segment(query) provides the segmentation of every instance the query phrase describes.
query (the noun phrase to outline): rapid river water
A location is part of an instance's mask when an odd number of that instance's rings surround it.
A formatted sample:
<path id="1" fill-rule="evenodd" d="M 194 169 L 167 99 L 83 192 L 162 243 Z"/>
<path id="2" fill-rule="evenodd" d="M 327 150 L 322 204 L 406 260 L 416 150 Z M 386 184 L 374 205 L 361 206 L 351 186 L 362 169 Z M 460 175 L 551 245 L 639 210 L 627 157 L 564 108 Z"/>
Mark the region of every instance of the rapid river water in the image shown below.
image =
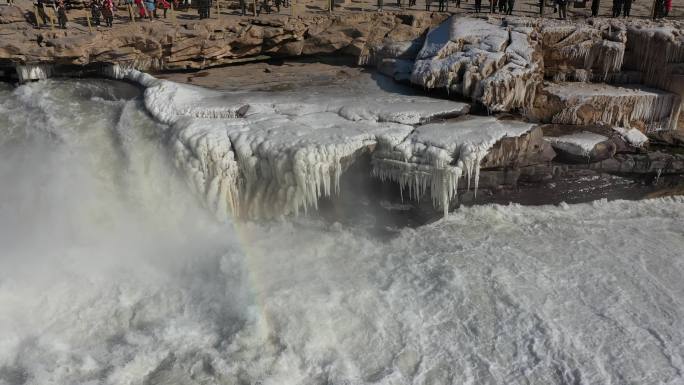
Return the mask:
<path id="1" fill-rule="evenodd" d="M 469 384 L 684 384 L 684 198 L 672 198 L 633 202 L 619 201 L 536 207 L 487 205 L 458 209 L 443 220 L 416 228 L 402 228 L 389 237 L 378 238 L 362 225 L 350 226 L 310 217 L 265 222 L 219 221 L 201 205 L 170 158 L 164 128 L 146 113 L 140 90 L 130 84 L 101 80 L 45 80 L 16 87 L 0 84 L 0 385 L 138 384 L 143 385 L 242 384 L 246 385 Z"/>

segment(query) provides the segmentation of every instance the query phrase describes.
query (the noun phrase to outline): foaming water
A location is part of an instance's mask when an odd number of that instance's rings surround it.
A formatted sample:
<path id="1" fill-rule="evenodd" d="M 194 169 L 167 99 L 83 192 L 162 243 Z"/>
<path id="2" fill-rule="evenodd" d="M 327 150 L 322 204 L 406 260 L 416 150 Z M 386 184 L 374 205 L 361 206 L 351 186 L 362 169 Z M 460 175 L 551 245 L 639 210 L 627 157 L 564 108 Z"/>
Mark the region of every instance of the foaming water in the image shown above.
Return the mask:
<path id="1" fill-rule="evenodd" d="M 150 120 L 137 89 L 124 83 L 94 81 L 44 81 L 15 88 L 0 87 L 0 384 L 610 384 L 684 384 L 684 231 L 684 202 L 681 198 L 634 202 L 609 202 L 557 207 L 486 206 L 463 209 L 436 224 L 404 230 L 387 242 L 370 237 L 365 228 L 348 228 L 307 219 L 266 224 L 217 222 L 188 188 L 168 158 L 167 128 Z"/>

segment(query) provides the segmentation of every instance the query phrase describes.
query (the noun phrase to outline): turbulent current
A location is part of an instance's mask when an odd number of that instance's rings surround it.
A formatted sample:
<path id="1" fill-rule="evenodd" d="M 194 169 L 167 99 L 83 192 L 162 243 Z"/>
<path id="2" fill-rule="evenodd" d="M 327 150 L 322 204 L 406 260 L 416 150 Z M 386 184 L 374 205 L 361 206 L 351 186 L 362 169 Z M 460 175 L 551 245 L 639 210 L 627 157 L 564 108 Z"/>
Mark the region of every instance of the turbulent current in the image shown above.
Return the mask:
<path id="1" fill-rule="evenodd" d="M 389 239 L 377 239 L 363 226 L 348 226 L 309 217 L 264 223 L 219 221 L 204 207 L 170 157 L 168 131 L 147 114 L 140 91 L 130 84 L 99 80 L 49 80 L 13 88 L 0 83 L 0 384 L 171 384 L 307 384 L 684 384 L 684 198 L 673 198 L 633 202 L 621 201 L 537 207 L 491 205 L 460 209 L 434 224 L 399 231 Z"/>

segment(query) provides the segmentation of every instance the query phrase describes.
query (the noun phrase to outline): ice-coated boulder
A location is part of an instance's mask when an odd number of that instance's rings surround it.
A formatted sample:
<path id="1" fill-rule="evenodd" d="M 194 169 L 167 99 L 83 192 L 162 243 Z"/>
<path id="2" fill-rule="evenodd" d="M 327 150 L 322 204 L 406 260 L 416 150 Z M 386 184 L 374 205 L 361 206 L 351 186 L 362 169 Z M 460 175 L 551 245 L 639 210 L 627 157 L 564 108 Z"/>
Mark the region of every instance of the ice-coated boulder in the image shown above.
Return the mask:
<path id="1" fill-rule="evenodd" d="M 419 200 L 429 191 L 434 205 L 443 209 L 446 216 L 451 201 L 456 197 L 460 179 L 465 176 L 468 190 L 472 184 L 477 191 L 481 163 L 489 153 L 493 146 L 503 138 L 518 138 L 535 128 L 534 124 L 510 120 L 499 120 L 493 117 L 466 116 L 456 120 L 419 126 L 409 135 L 402 139 L 395 136 L 378 136 L 378 148 L 373 154 L 373 174 L 380 179 L 397 182 L 402 190 L 407 190 L 411 199 Z"/>
<path id="2" fill-rule="evenodd" d="M 675 129 L 680 112 L 681 98 L 676 94 L 660 90 L 637 85 L 614 86 L 601 83 L 562 82 L 549 84 L 541 93 L 533 108 L 527 111 L 529 116 L 540 121 L 561 124 L 581 125 L 598 124 L 631 128 L 637 128 L 648 131 Z"/>
<path id="3" fill-rule="evenodd" d="M 560 81 L 604 81 L 621 71 L 625 53 L 626 35 L 625 26 L 619 21 L 613 20 L 593 19 L 586 23 L 566 22 L 547 19 L 541 23 L 540 32 L 543 48 L 545 77 Z"/>
<path id="4" fill-rule="evenodd" d="M 547 137 L 546 140 L 551 144 L 558 155 L 559 160 L 572 163 L 587 163 L 600 161 L 611 158 L 616 154 L 616 145 L 605 136 L 586 131 L 583 131 L 557 137 Z"/>
<path id="5" fill-rule="evenodd" d="M 531 38 L 534 29 L 526 25 L 504 24 L 497 20 L 488 21 L 483 19 L 453 16 L 439 26 L 428 33 L 424 45 L 417 57 L 411 77 L 411 82 L 428 89 L 445 89 L 450 93 L 464 96 L 480 102 L 493 111 L 508 111 L 529 106 L 534 99 L 537 88 L 541 83 L 543 74 L 541 49 L 536 40 Z"/>

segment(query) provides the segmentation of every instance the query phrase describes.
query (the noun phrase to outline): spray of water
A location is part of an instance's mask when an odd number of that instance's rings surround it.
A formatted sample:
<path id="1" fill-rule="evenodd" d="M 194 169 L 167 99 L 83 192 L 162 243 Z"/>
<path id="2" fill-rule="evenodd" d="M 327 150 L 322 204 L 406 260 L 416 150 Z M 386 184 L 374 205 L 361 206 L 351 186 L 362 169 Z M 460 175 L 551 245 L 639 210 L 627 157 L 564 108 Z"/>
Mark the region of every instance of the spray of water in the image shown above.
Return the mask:
<path id="1" fill-rule="evenodd" d="M 144 111 L 138 90 L 126 84 L 95 81 L 46 81 L 0 90 L 0 385 L 37 384 L 464 384 L 683 383 L 684 329 L 683 199 L 676 199 L 536 208 L 491 206 L 462 209 L 445 220 L 416 229 L 406 229 L 391 240 L 372 239 L 363 228 L 347 228 L 307 219 L 266 224 L 219 222 L 199 204 L 169 160 L 164 126 L 154 123 Z"/>

